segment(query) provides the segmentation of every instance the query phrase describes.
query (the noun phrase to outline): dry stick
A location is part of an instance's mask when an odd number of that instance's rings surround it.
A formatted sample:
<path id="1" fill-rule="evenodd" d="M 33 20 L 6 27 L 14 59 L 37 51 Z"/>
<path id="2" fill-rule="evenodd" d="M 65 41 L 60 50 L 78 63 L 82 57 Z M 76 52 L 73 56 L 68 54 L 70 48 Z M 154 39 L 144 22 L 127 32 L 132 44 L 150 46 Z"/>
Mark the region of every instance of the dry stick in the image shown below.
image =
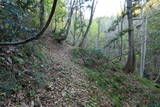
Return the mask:
<path id="1" fill-rule="evenodd" d="M 37 39 L 42 36 L 44 32 L 45 32 L 49 25 L 55 12 L 56 7 L 57 3 L 58 0 L 54 0 L 53 3 L 52 7 L 51 12 L 47 21 L 45 25 L 42 29 L 43 30 L 39 31 L 40 32 L 36 35 L 27 39 L 17 42 L 0 42 L 0 46 L 10 46 L 24 44 L 32 41 Z"/>

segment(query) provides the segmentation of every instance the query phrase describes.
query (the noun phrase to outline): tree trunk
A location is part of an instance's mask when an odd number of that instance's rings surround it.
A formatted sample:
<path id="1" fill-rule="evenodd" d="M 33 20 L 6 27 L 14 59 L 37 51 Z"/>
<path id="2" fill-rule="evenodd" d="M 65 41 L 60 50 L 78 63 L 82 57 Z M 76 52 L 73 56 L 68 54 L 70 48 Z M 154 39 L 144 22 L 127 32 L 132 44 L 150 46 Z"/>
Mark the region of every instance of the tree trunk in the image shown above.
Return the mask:
<path id="1" fill-rule="evenodd" d="M 145 34 L 143 35 L 142 33 L 142 37 L 140 38 L 142 38 L 141 42 L 142 40 L 141 49 L 141 55 L 140 68 L 140 76 L 143 77 L 145 66 L 145 62 L 146 52 L 146 48 L 147 34 L 147 19 L 144 19 L 143 24 L 145 26 L 141 26 L 144 27 L 141 29 L 144 29 L 144 32 L 141 32 Z M 144 22 L 145 22 L 145 23 L 144 24 Z"/>
<path id="2" fill-rule="evenodd" d="M 74 26 L 73 30 L 74 28 L 73 35 L 73 46 L 75 46 L 76 42 L 76 36 L 77 26 L 76 28 L 78 17 L 77 16 L 77 12 L 78 8 L 76 8 L 75 16 L 74 21 L 74 23 L 73 28 Z"/>
<path id="3" fill-rule="evenodd" d="M 128 72 L 134 72 L 135 68 L 135 54 L 134 39 L 134 30 L 133 26 L 132 11 L 132 0 L 127 0 L 127 9 L 128 23 L 128 36 L 129 50 L 128 55 L 127 62 L 124 68 L 125 71 Z"/>
<path id="4" fill-rule="evenodd" d="M 99 48 L 99 38 L 101 30 L 101 18 L 98 18 L 98 33 L 96 37 L 96 48 Z"/>
<path id="5" fill-rule="evenodd" d="M 120 49 L 120 56 L 121 54 L 119 61 L 123 60 L 122 59 L 123 49 L 123 35 L 120 35 L 120 44 L 121 42 L 120 46 L 121 44 Z M 123 18 L 125 17 L 122 17 L 121 21 L 120 25 L 121 23 L 121 33 L 123 30 L 123 25 L 124 19 Z"/>
<path id="6" fill-rule="evenodd" d="M 67 38 L 70 28 L 72 19 L 72 17 L 74 10 L 74 6 L 76 2 L 75 0 L 74 0 L 72 4 L 72 0 L 71 2 L 70 6 L 71 4 L 70 11 L 67 22 L 65 26 L 66 32 L 65 36 L 66 35 Z"/>
<path id="7" fill-rule="evenodd" d="M 89 21 L 89 23 L 86 30 L 80 43 L 79 42 L 79 47 L 82 47 L 83 44 L 89 31 L 90 27 L 92 23 L 92 20 L 94 15 L 95 7 L 94 9 L 95 5 L 95 0 L 93 0 L 91 8 L 91 13 Z"/>

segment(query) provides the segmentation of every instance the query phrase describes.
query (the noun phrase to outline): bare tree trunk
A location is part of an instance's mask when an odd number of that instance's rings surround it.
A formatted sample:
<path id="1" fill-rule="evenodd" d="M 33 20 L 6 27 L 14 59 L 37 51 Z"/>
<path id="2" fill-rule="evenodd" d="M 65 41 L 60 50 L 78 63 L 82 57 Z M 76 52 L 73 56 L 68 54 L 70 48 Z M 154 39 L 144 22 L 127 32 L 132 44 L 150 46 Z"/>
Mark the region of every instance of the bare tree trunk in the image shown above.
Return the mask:
<path id="1" fill-rule="evenodd" d="M 84 30 L 84 26 L 85 28 L 83 20 L 85 20 L 83 14 L 82 9 L 82 5 L 83 3 L 79 0 L 79 5 L 80 5 L 79 9 L 79 13 L 80 13 L 78 17 L 80 18 L 80 22 L 81 26 L 80 24 L 81 28 L 80 26 L 80 32 L 77 37 L 77 40 L 75 41 L 79 41 L 80 37 L 83 36 Z"/>
<path id="2" fill-rule="evenodd" d="M 78 9 L 76 7 L 75 17 L 74 22 L 74 26 L 73 24 L 74 28 L 74 29 L 73 33 L 74 31 L 73 35 L 73 46 L 75 46 L 76 42 L 76 34 L 77 26 L 76 28 L 78 18 L 77 15 L 77 13 Z"/>
<path id="3" fill-rule="evenodd" d="M 82 46 L 88 33 L 91 25 L 92 24 L 92 20 L 94 15 L 95 7 L 95 0 L 93 0 L 91 8 L 91 13 L 89 21 L 89 23 L 85 32 L 80 43 L 79 42 L 79 47 L 83 47 Z"/>
<path id="4" fill-rule="evenodd" d="M 72 0 L 71 1 L 71 5 L 70 3 L 71 6 L 70 11 L 67 22 L 65 26 L 66 30 L 66 34 L 65 34 L 67 38 L 69 32 L 71 23 L 72 17 L 74 11 L 74 7 L 76 0 L 73 0 L 73 4 L 72 1 Z"/>
<path id="5" fill-rule="evenodd" d="M 120 44 L 121 42 L 120 46 L 121 44 L 120 49 L 120 56 L 121 54 L 119 61 L 123 60 L 122 59 L 123 49 L 123 35 L 121 35 L 120 38 Z M 121 23 L 121 33 L 123 30 L 123 24 L 124 20 L 122 16 Z"/>
<path id="6" fill-rule="evenodd" d="M 96 37 L 96 48 L 99 48 L 99 38 L 101 30 L 101 18 L 98 18 L 98 33 Z"/>
<path id="7" fill-rule="evenodd" d="M 143 0 L 141 2 L 141 9 L 142 7 L 141 12 L 142 25 L 141 28 L 141 52 L 140 67 L 140 75 L 142 78 L 144 73 L 145 67 L 145 62 L 146 52 L 146 48 L 147 34 L 147 17 L 144 17 L 144 10 L 143 9 L 144 3 L 147 1 Z"/>
<path id="8" fill-rule="evenodd" d="M 125 71 L 128 72 L 134 72 L 135 68 L 135 54 L 134 39 L 134 32 L 132 14 L 132 0 L 127 0 L 127 9 L 128 23 L 128 35 L 129 49 L 128 55 L 127 62 L 124 68 Z"/>
<path id="9" fill-rule="evenodd" d="M 145 67 L 145 63 L 146 51 L 146 47 L 147 43 L 146 45 L 147 41 L 146 43 L 147 39 L 147 19 L 146 19 L 142 22 L 145 22 L 144 25 L 145 23 L 144 28 L 144 35 L 142 37 L 141 52 L 141 56 L 140 67 L 140 76 L 143 77 Z"/>

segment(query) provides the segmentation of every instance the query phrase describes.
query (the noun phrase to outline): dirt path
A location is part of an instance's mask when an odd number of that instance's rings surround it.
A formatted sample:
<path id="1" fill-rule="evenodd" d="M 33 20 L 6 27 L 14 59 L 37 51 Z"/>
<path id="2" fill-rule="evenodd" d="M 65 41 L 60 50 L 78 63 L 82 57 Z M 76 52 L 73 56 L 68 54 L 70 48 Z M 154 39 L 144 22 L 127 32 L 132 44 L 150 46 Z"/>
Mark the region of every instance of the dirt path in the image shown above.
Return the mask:
<path id="1" fill-rule="evenodd" d="M 72 62 L 70 58 L 70 53 L 69 53 L 72 48 L 73 47 L 65 43 L 61 44 L 54 43 L 51 38 L 47 38 L 46 40 L 45 38 L 45 43 L 46 43 L 43 49 L 44 49 L 50 60 L 52 68 L 51 66 L 51 68 L 47 74 L 48 75 L 48 79 L 50 86 L 48 90 L 41 90 L 41 95 L 38 95 L 43 106 L 48 107 L 95 107 L 99 106 L 104 107 L 110 107 L 108 106 L 106 98 L 103 98 L 103 93 L 96 87 L 88 81 L 86 76 L 85 73 L 81 72 L 81 68 L 77 65 Z M 89 106 L 89 105 L 93 105 L 94 106 Z M 95 99 L 98 98 L 100 99 Z"/>

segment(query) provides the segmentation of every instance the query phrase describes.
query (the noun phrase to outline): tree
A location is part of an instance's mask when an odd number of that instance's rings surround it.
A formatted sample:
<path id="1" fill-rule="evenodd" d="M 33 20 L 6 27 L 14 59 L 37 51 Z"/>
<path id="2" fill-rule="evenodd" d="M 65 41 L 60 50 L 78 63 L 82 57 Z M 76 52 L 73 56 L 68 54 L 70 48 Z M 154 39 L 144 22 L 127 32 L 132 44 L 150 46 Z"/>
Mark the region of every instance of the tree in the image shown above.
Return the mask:
<path id="1" fill-rule="evenodd" d="M 72 43 L 73 41 L 73 46 L 75 46 L 77 42 L 78 40 L 79 42 L 80 37 L 83 35 L 85 27 L 86 27 L 85 20 L 86 22 L 84 15 L 84 10 L 88 9 L 87 8 L 85 5 L 88 3 L 80 0 L 77 0 L 76 4 L 75 5 L 75 10 L 73 15 L 72 24 L 71 22 L 70 32 L 72 36 L 73 40 Z"/>
<path id="2" fill-rule="evenodd" d="M 79 47 L 82 47 L 83 44 L 85 39 L 86 39 L 88 33 L 91 25 L 92 24 L 92 20 L 94 15 L 95 7 L 95 0 L 93 0 L 92 3 L 90 16 L 89 23 L 85 32 L 80 43 L 79 42 Z"/>
<path id="3" fill-rule="evenodd" d="M 127 9 L 128 23 L 128 38 L 129 50 L 128 55 L 127 62 L 124 68 L 125 71 L 128 72 L 134 72 L 135 68 L 135 59 L 136 61 L 135 54 L 134 39 L 134 30 L 133 25 L 133 21 L 132 17 L 133 19 L 132 12 L 132 0 L 127 0 Z"/>
<path id="4" fill-rule="evenodd" d="M 73 0 L 73 2 L 72 4 L 72 0 L 71 0 L 70 7 L 71 5 L 69 15 L 67 21 L 65 28 L 66 28 L 66 35 L 65 33 L 67 39 L 67 37 L 69 32 L 72 19 L 72 16 L 74 11 L 74 7 L 76 3 L 76 0 Z"/>
<path id="5" fill-rule="evenodd" d="M 99 39 L 101 31 L 101 18 L 98 18 L 98 33 L 96 37 L 96 48 L 99 48 Z"/>
<path id="6" fill-rule="evenodd" d="M 120 59 L 119 59 L 121 62 L 123 51 L 123 35 L 120 35 L 120 44 L 121 42 L 120 47 Z M 121 27 L 120 31 L 123 32 L 123 27 L 124 17 L 122 17 L 120 24 L 120 29 Z"/>
<path id="7" fill-rule="evenodd" d="M 123 33 L 124 35 L 123 31 L 124 27 L 123 28 L 124 22 L 124 21 L 126 14 L 125 4 L 124 3 L 123 8 L 121 6 L 122 14 L 121 12 L 122 17 L 121 15 L 120 28 L 120 33 L 121 31 L 120 36 L 120 44 L 121 42 L 120 47 L 120 57 L 119 61 L 123 60 L 122 59 L 123 51 Z"/>
<path id="8" fill-rule="evenodd" d="M 140 66 L 140 76 L 143 77 L 145 68 L 145 60 L 146 58 L 145 59 L 146 55 L 146 47 L 147 43 L 146 45 L 147 39 L 147 16 L 144 15 L 144 10 L 143 9 L 145 8 L 143 8 L 146 1 L 142 0 L 141 7 L 141 24 L 142 22 L 141 31 L 141 51 Z"/>
<path id="9" fill-rule="evenodd" d="M 143 28 L 144 26 L 143 30 L 144 28 L 143 32 L 144 30 L 143 34 L 141 38 L 141 43 L 142 41 L 141 46 L 141 54 L 140 67 L 140 76 L 143 77 L 145 68 L 145 63 L 146 51 L 146 47 L 147 43 L 146 45 L 147 39 L 147 19 L 146 17 L 143 21 Z"/>

